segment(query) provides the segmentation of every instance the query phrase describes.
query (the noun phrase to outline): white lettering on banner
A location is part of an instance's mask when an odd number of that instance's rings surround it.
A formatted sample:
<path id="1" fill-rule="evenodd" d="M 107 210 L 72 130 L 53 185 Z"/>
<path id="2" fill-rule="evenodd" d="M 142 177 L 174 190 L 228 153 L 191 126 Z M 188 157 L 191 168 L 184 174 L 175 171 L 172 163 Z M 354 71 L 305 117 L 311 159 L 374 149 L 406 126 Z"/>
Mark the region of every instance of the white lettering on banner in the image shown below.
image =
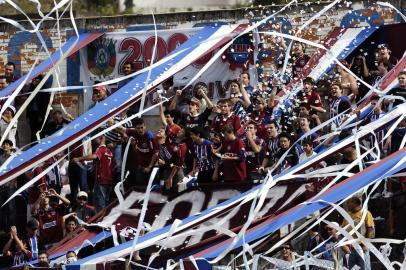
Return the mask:
<path id="1" fill-rule="evenodd" d="M 216 205 L 232 197 L 239 195 L 241 191 L 234 189 L 227 189 L 209 193 L 197 190 L 193 190 L 182 194 L 172 200 L 168 201 L 168 197 L 158 192 L 151 192 L 150 197 L 149 204 L 157 206 L 153 216 L 145 217 L 152 223 L 151 228 L 152 232 L 169 224 L 170 220 L 187 216 L 191 216 Z M 104 217 L 100 225 L 110 227 L 114 224 L 119 228 L 125 224 L 118 224 L 121 215 L 129 215 L 134 217 L 134 224 L 126 224 L 128 226 L 135 226 L 141 212 L 140 205 L 144 196 L 144 192 L 133 191 L 124 199 L 123 203 L 112 208 L 109 214 Z M 265 203 L 257 217 L 262 217 L 272 210 L 277 211 L 274 206 L 285 197 L 279 209 L 283 208 L 293 201 L 298 196 L 303 193 L 305 189 L 303 184 L 290 195 L 288 195 L 288 186 L 285 185 L 272 187 L 272 191 L 267 194 Z M 206 232 L 198 233 L 191 236 L 174 237 L 167 246 L 167 248 L 175 248 L 183 245 L 187 242 L 187 246 L 197 244 L 207 237 Z M 244 213 L 240 211 L 246 212 L 239 207 L 233 215 L 224 220 L 224 215 L 210 219 L 208 222 L 200 225 L 196 229 L 215 224 L 220 224 L 221 227 L 227 230 L 236 225 L 231 222 Z M 120 234 L 125 231 L 127 227 L 122 227 Z M 241 216 L 240 219 L 247 219 L 247 216 Z M 177 209 L 182 209 L 178 213 Z M 136 203 L 137 207 L 133 208 Z"/>
<path id="2" fill-rule="evenodd" d="M 135 204 L 138 201 L 142 200 L 143 196 L 144 198 L 144 193 L 138 192 L 133 191 L 126 197 L 121 205 L 120 204 L 111 209 L 110 213 L 104 217 L 100 224 L 105 227 L 111 227 L 117 220 L 122 214 L 124 210 L 129 215 L 132 211 L 133 216 L 138 216 L 140 213 L 140 209 L 132 209 L 131 206 Z"/>
<path id="3" fill-rule="evenodd" d="M 277 202 L 279 200 L 284 196 L 287 190 L 287 186 L 276 186 L 272 188 L 272 192 L 270 192 L 267 194 L 267 198 L 270 199 L 263 207 L 259 213 L 258 211 L 258 217 L 261 217 L 267 213 Z M 294 198 L 291 195 L 289 199 Z"/>
<path id="4" fill-rule="evenodd" d="M 280 209 L 285 207 L 292 202 L 293 199 L 295 199 L 301 194 L 305 191 L 305 185 L 301 185 L 285 202 L 280 208 Z"/>
<path id="5" fill-rule="evenodd" d="M 154 221 L 152 225 L 152 230 L 155 230 L 164 227 L 168 221 L 168 220 L 172 218 L 172 215 L 175 208 L 180 202 L 187 202 L 191 204 L 191 208 L 187 216 L 189 216 L 201 211 L 205 200 L 205 194 L 202 192 L 196 190 L 191 192 L 185 193 L 178 197 L 174 200 L 170 201 L 163 207 L 158 216 Z"/>
<path id="6" fill-rule="evenodd" d="M 207 208 L 209 208 L 219 204 L 220 203 L 228 199 L 238 195 L 242 193 L 237 190 L 228 190 L 224 191 L 216 191 L 212 193 L 212 196 Z M 198 243 L 201 241 L 204 234 L 202 233 L 200 234 L 194 234 L 190 239 L 188 243 L 188 245 L 193 245 Z M 229 217 L 231 218 L 227 220 L 223 223 L 222 222 L 222 227 L 229 229 L 230 227 L 230 219 L 233 217 Z M 214 218 L 210 220 L 212 224 L 215 224 L 223 219 L 221 218 Z"/>

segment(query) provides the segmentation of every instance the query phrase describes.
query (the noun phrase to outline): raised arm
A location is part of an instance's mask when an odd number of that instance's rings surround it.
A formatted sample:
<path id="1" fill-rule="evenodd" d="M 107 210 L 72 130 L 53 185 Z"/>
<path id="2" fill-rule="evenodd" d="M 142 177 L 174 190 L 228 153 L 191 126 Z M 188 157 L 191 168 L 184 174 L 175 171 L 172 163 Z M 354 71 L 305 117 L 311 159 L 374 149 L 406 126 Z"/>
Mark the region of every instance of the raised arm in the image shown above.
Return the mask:
<path id="1" fill-rule="evenodd" d="M 175 110 L 180 97 L 182 95 L 182 91 L 181 90 L 177 90 L 176 93 L 169 106 L 169 110 Z"/>

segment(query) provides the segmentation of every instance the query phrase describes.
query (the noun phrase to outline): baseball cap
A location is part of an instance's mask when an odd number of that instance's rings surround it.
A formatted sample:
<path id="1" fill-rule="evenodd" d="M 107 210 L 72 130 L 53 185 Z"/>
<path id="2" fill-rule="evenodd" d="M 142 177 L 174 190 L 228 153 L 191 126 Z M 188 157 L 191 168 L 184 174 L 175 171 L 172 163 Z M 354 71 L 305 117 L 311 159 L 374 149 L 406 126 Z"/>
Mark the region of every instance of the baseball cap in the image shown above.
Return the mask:
<path id="1" fill-rule="evenodd" d="M 189 104 L 193 104 L 199 107 L 200 107 L 200 101 L 198 99 L 193 97 L 189 102 Z"/>
<path id="2" fill-rule="evenodd" d="M 10 105 L 6 108 L 9 110 L 13 113 L 14 116 L 16 112 L 16 111 L 15 107 L 11 105 Z"/>
<path id="3" fill-rule="evenodd" d="M 97 91 L 106 92 L 104 93 L 108 94 L 108 91 L 106 87 L 104 86 L 97 86 L 93 88 L 93 91 Z"/>
<path id="4" fill-rule="evenodd" d="M 389 49 L 389 48 L 388 44 L 384 43 L 380 44 L 379 44 L 377 48 L 380 49 L 386 48 Z"/>
<path id="5" fill-rule="evenodd" d="M 77 198 L 86 197 L 86 200 L 88 198 L 88 194 L 86 192 L 82 191 L 80 191 L 79 193 L 78 191 Z"/>

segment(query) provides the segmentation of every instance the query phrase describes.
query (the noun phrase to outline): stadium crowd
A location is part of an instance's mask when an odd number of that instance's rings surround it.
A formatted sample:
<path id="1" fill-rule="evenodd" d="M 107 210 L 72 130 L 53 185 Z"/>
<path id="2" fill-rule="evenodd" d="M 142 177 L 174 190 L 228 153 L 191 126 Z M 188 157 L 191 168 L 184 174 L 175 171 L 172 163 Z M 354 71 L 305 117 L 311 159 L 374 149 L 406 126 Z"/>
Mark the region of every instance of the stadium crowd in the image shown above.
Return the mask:
<path id="1" fill-rule="evenodd" d="M 227 96 L 214 103 L 204 85 L 195 85 L 193 98 L 186 97 L 182 91 L 173 89 L 173 79 L 169 79 L 160 86 L 162 94 L 158 101 L 168 98 L 169 102 L 162 102 L 160 106 L 160 128 L 148 127 L 143 118 L 136 118 L 91 140 L 87 137 L 73 145 L 67 150 L 11 181 L 0 186 L 0 204 L 4 203 L 19 187 L 39 174 L 62 157 L 67 156 L 36 183 L 1 208 L 1 223 L 3 255 L 2 262 L 8 266 L 38 259 L 40 266 L 49 266 L 46 250 L 65 237 L 75 237 L 82 223 L 88 221 L 116 198 L 112 188 L 120 179 L 122 165 L 129 172 L 124 183 L 126 191 L 134 186 L 147 186 L 154 168 L 159 168 L 153 182 L 162 185 L 163 193 L 176 194 L 178 184 L 186 175 L 197 176 L 197 183 L 250 181 L 257 182 L 264 178 L 269 171 L 278 174 L 317 154 L 318 150 L 331 145 L 336 136 L 320 139 L 325 135 L 337 130 L 350 114 L 360 114 L 355 105 L 365 97 L 369 89 L 357 81 L 355 77 L 338 65 L 318 83 L 308 76 L 302 80 L 303 89 L 291 100 L 291 108 L 280 109 L 279 93 L 291 82 L 297 79 L 309 59 L 304 44 L 295 43 L 287 72 L 281 76 L 282 62 L 272 62 L 264 68 L 258 85 L 251 85 L 249 72 L 242 72 L 239 77 L 229 82 Z M 336 228 L 347 224 L 341 219 L 334 219 L 330 225 L 311 228 L 306 250 L 319 249 L 325 259 L 335 261 L 349 269 L 356 265 L 363 269 L 370 269 L 366 260 L 360 260 L 360 256 L 350 243 L 338 249 L 329 249 L 342 237 Z M 50 136 L 72 121 L 74 117 L 59 110 L 52 110 L 49 119 L 45 118 L 50 97 L 49 93 L 40 91 L 25 110 L 31 131 L 31 141 L 34 145 L 38 138 Z M 372 85 L 378 82 L 397 64 L 397 59 L 391 55 L 388 45 L 382 44 L 377 47 L 374 59 L 368 59 L 361 53 L 352 58 L 351 63 L 341 62 L 357 76 Z M 397 239 L 405 239 L 404 218 L 399 214 L 405 206 L 401 202 L 405 197 L 406 179 L 396 178 L 389 187 L 389 191 L 401 190 L 393 195 L 389 232 Z M 382 157 L 398 150 L 403 137 L 404 120 L 389 138 L 382 142 L 385 130 L 381 130 L 375 135 L 364 139 L 364 144 L 369 147 L 373 146 L 377 137 Z M 369 102 L 373 109 L 359 125 L 364 125 L 374 121 L 401 103 L 401 99 L 383 98 L 374 95 Z M 351 163 L 358 158 L 355 146 L 349 146 L 340 153 L 306 169 L 306 173 L 326 166 Z M 1 146 L 0 165 L 5 162 L 20 146 L 16 135 L 18 122 L 14 122 Z M 0 121 L 0 135 L 3 135 L 24 100 L 22 96 L 5 109 Z M 362 215 L 362 198 L 354 197 L 347 201 L 347 210 L 355 222 L 360 222 Z M 0 91 L 17 80 L 14 63 L 5 64 L 4 75 L 0 75 Z M 308 179 L 307 194 L 309 198 L 325 187 L 334 177 Z M 132 107 L 109 120 L 102 129 L 123 121 L 140 109 L 137 102 Z M 399 87 L 392 89 L 387 95 L 406 97 L 406 71 L 398 74 Z M 373 238 L 375 234 L 374 218 L 369 210 L 361 233 L 368 238 Z M 110 92 L 106 86 L 93 87 L 92 101 L 95 105 L 108 97 Z M 284 261 L 292 260 L 292 245 L 283 245 L 278 255 Z M 26 93 L 34 90 L 43 77 L 39 75 L 26 86 Z M 311 129 L 332 118 L 336 119 L 318 131 L 309 133 Z M 78 259 L 74 251 L 67 253 L 65 264 Z M 124 75 L 134 72 L 132 63 L 126 63 L 123 68 Z M 343 138 L 351 135 L 351 131 L 343 130 L 338 137 Z M 119 82 L 118 89 L 127 84 L 129 80 Z M 356 166 L 350 171 L 355 174 L 360 169 Z M 361 161 L 367 166 L 368 157 Z M 319 244 L 329 237 L 327 244 Z M 69 186 L 69 192 L 65 192 L 64 186 Z M 368 249 L 362 244 L 366 255 Z M 124 150 L 129 143 L 128 153 Z"/>

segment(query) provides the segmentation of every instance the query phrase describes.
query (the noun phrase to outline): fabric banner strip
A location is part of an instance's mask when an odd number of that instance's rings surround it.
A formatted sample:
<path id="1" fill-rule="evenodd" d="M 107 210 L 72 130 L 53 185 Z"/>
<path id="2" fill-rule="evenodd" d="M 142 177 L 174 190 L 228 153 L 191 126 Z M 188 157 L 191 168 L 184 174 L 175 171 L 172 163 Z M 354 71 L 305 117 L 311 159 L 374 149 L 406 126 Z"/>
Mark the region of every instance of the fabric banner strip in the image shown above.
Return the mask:
<path id="1" fill-rule="evenodd" d="M 58 49 L 47 59 L 35 68 L 31 73 L 27 81 L 30 81 L 37 76 L 45 72 L 54 67 L 55 63 L 59 61 L 61 56 L 65 54 L 69 50 L 71 50 L 68 56 L 72 55 L 82 48 L 98 38 L 104 35 L 104 33 L 87 33 L 81 34 L 77 38 L 76 36 L 72 37 L 66 42 L 62 48 Z M 0 99 L 5 99 L 14 92 L 21 83 L 25 81 L 27 74 L 10 85 L 0 92 Z M 71 47 L 74 46 L 74 48 Z"/>
<path id="2" fill-rule="evenodd" d="M 201 213 L 190 216 L 184 219 L 179 227 L 179 229 L 183 231 L 189 228 L 193 228 L 200 220 L 206 220 L 212 217 L 217 216 L 222 214 L 224 209 L 228 209 L 236 207 L 240 202 L 256 199 L 256 194 L 264 185 L 259 185 L 242 194 L 236 196 L 231 199 L 203 211 Z M 354 142 L 354 138 L 350 137 L 329 148 L 324 150 L 317 155 L 285 171 L 281 174 L 275 177 L 275 181 L 279 181 L 284 179 L 288 179 L 292 175 L 299 172 L 313 164 L 316 164 L 328 156 L 346 147 Z M 91 264 L 122 257 L 128 255 L 131 249 L 131 242 L 127 242 L 113 248 L 108 249 L 78 261 L 78 264 Z M 359 137 L 366 136 L 368 135 L 370 130 L 378 129 L 394 119 L 404 114 L 403 113 L 406 106 L 401 106 L 393 111 L 390 115 L 385 116 L 373 123 L 366 126 L 359 131 Z M 156 243 L 156 242 L 165 238 L 170 228 L 167 225 L 165 228 L 150 232 L 140 238 L 138 245 L 138 250 L 147 247 Z M 353 191 L 355 189 L 349 189 Z"/>
<path id="3" fill-rule="evenodd" d="M 309 203 L 299 205 L 281 214 L 271 218 L 259 225 L 247 231 L 247 232 L 244 238 L 247 243 L 251 242 L 275 231 L 279 229 L 283 226 L 287 225 L 307 216 L 327 206 L 323 201 L 331 203 L 334 203 L 349 196 L 355 192 L 375 182 L 383 179 L 405 168 L 406 164 L 404 160 L 406 148 L 404 148 L 387 157 L 379 162 L 367 168 L 363 171 L 334 186 L 321 195 L 315 197 L 307 202 Z M 195 254 L 193 257 L 198 261 L 202 261 L 201 258 L 209 259 L 215 257 L 223 251 L 231 240 L 229 239 L 210 248 Z M 242 246 L 243 242 L 241 240 L 233 247 L 236 248 Z"/>

